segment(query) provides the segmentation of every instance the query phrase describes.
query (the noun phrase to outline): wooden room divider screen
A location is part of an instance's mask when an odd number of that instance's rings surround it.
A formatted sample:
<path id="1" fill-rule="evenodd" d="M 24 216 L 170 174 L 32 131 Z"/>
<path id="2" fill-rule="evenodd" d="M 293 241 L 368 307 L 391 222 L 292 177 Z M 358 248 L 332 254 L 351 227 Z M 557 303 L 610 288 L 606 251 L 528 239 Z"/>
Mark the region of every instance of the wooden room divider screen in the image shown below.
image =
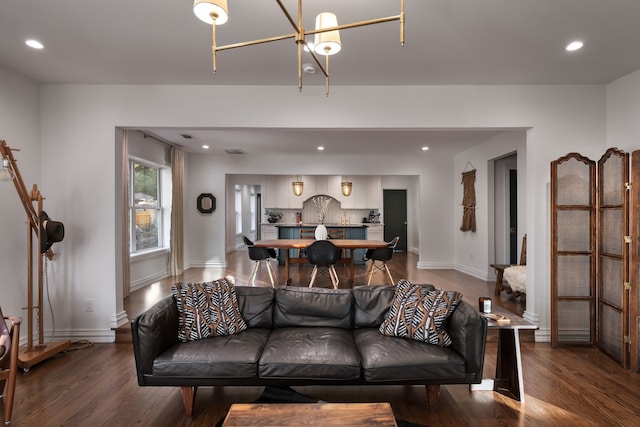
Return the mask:
<path id="1" fill-rule="evenodd" d="M 640 220 L 640 176 L 640 152 L 633 152 L 632 174 L 638 184 L 633 188 L 629 174 L 629 154 L 614 148 L 608 150 L 597 163 L 577 153 L 572 153 L 551 162 L 551 306 L 552 346 L 571 345 L 596 345 L 624 367 L 638 371 L 639 364 L 638 337 L 638 284 Z M 630 223 L 634 224 L 633 236 L 630 232 Z"/>

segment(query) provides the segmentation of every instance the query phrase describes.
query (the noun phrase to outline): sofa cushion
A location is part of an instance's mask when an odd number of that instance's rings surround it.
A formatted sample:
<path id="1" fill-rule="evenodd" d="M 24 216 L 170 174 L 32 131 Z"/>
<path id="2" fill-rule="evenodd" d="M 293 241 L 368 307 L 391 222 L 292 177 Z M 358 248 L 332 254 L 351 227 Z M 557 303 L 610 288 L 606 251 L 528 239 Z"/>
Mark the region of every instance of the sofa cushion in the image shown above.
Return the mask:
<path id="1" fill-rule="evenodd" d="M 395 293 L 395 286 L 369 286 L 366 285 L 354 287 L 352 291 L 354 302 L 353 314 L 354 318 L 354 328 L 366 328 L 379 327 L 386 317 Z"/>
<path id="2" fill-rule="evenodd" d="M 430 290 L 419 285 L 414 285 L 407 281 L 402 281 L 398 283 L 392 304 L 386 319 L 380 326 L 379 330 L 382 334 L 390 336 L 405 337 L 442 346 L 449 346 L 453 343 L 445 328 L 446 320 L 462 299 L 462 295 L 454 291 Z"/>
<path id="3" fill-rule="evenodd" d="M 236 286 L 236 291 L 239 307 L 242 317 L 250 328 L 258 327 L 259 328 L 272 328 L 272 318 L 274 294 L 274 288 L 268 287 Z"/>
<path id="4" fill-rule="evenodd" d="M 396 287 L 387 285 L 381 286 L 372 286 L 364 285 L 362 286 L 354 287 L 352 291 L 354 299 L 354 328 L 364 328 L 379 327 L 386 318 L 394 296 Z M 432 284 L 420 284 L 419 286 L 429 289 L 436 289 Z"/>
<path id="5" fill-rule="evenodd" d="M 176 344 L 158 356 L 153 363 L 153 375 L 160 376 L 208 378 L 256 378 L 258 374 L 258 362 L 271 330 L 258 328 L 252 328 L 233 335 L 212 337 L 200 340 Z"/>
<path id="6" fill-rule="evenodd" d="M 364 380 L 375 382 L 414 381 L 418 383 L 422 381 L 433 381 L 437 383 L 455 382 L 466 377 L 465 359 L 451 347 L 441 347 L 418 341 L 404 338 L 385 336 L 380 334 L 376 328 L 354 330 L 354 340 L 361 359 Z"/>
<path id="7" fill-rule="evenodd" d="M 279 379 L 352 380 L 357 379 L 361 376 L 360 360 L 354 344 L 351 331 L 340 328 L 324 327 L 296 327 L 292 328 L 282 328 L 273 330 L 265 347 L 259 365 L 259 376 L 264 379 Z"/>
<path id="8" fill-rule="evenodd" d="M 334 289 L 312 288 L 287 287 L 276 289 L 273 318 L 275 328 L 299 326 L 306 327 L 334 327 L 350 329 L 352 324 L 352 305 L 353 297 L 350 289 Z"/>
<path id="9" fill-rule="evenodd" d="M 241 332 L 247 328 L 238 307 L 238 303 L 235 288 L 232 283 L 223 278 L 213 282 L 197 283 L 179 283 L 172 286 L 172 293 L 175 299 L 179 314 L 179 320 L 178 339 L 183 342 L 205 338 L 212 336 L 223 336 Z"/>

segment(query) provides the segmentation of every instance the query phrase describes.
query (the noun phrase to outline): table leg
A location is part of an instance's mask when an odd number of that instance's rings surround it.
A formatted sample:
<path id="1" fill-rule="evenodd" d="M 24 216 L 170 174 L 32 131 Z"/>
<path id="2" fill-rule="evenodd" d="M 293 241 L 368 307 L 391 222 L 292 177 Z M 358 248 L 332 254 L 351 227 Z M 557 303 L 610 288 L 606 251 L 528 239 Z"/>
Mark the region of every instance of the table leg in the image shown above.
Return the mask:
<path id="1" fill-rule="evenodd" d="M 494 390 L 513 398 L 524 403 L 525 397 L 523 387 L 522 365 L 521 356 L 519 334 L 518 329 L 508 329 L 499 329 L 497 358 L 496 365 L 496 378 L 494 384 Z"/>
<path id="2" fill-rule="evenodd" d="M 352 250 L 350 253 L 350 275 L 349 282 L 352 287 L 354 283 L 354 258 L 355 251 Z"/>
<path id="3" fill-rule="evenodd" d="M 286 273 L 285 282 L 285 286 L 286 286 L 290 285 L 291 281 L 290 274 L 290 261 L 289 248 L 285 249 L 285 275 Z"/>
<path id="4" fill-rule="evenodd" d="M 502 289 L 503 278 L 503 274 L 504 270 L 502 269 L 497 269 L 496 281 L 495 286 L 494 294 L 499 296 Z"/>

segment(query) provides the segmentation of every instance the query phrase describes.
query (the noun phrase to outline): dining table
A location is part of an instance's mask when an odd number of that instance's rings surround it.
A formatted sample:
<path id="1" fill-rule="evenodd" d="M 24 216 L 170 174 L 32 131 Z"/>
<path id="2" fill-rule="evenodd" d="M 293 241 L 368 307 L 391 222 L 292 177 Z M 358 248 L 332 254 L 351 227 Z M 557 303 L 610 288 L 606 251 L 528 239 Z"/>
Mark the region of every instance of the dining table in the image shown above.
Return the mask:
<path id="1" fill-rule="evenodd" d="M 291 257 L 289 249 L 305 249 L 316 241 L 313 239 L 269 239 L 267 240 L 259 240 L 253 243 L 255 247 L 284 249 L 285 259 L 286 285 L 291 284 L 290 271 L 291 264 L 308 263 L 307 259 L 303 257 Z M 353 286 L 355 271 L 355 261 L 354 257 L 355 249 L 371 249 L 387 247 L 390 243 L 378 240 L 354 239 L 330 239 L 338 248 L 348 251 L 348 255 L 338 262 L 344 263 L 349 265 L 349 283 Z"/>

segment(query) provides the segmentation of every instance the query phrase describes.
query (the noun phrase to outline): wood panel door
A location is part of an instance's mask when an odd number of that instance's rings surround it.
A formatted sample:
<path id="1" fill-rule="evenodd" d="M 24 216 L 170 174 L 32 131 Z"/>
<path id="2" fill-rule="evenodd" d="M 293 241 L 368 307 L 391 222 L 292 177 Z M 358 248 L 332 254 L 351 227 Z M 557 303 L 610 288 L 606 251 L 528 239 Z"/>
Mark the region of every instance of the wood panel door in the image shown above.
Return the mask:
<path id="1" fill-rule="evenodd" d="M 595 162 L 577 153 L 571 153 L 551 163 L 551 329 L 552 346 L 569 345 L 596 345 L 596 246 L 595 241 L 596 219 L 596 203 L 595 180 L 596 166 Z"/>
<path id="2" fill-rule="evenodd" d="M 629 199 L 628 195 L 629 169 L 629 154 L 613 148 L 605 153 L 598 162 L 598 248 L 598 347 L 625 367 L 629 367 L 629 348 L 628 344 L 629 330 L 629 246 L 631 241 L 629 235 Z"/>
<path id="3" fill-rule="evenodd" d="M 634 151 L 631 156 L 631 173 L 633 185 L 631 195 L 631 221 L 632 234 L 630 256 L 630 277 L 629 302 L 629 335 L 630 367 L 633 371 L 640 372 L 640 151 Z"/>

